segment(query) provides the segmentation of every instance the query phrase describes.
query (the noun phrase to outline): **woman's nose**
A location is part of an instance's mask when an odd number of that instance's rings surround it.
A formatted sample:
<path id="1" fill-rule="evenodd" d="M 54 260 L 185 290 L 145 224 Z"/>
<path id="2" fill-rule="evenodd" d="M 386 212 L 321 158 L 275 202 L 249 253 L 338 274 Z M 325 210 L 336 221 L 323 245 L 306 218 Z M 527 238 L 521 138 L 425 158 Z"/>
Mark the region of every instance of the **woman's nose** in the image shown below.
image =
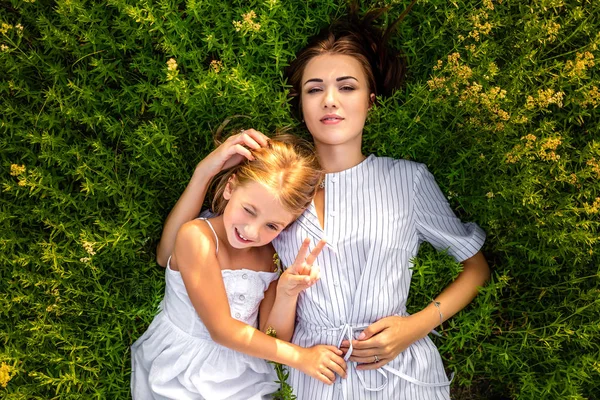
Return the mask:
<path id="1" fill-rule="evenodd" d="M 328 108 L 332 107 L 337 107 L 337 99 L 336 92 L 334 88 L 330 88 L 325 91 L 324 102 L 323 106 Z"/>

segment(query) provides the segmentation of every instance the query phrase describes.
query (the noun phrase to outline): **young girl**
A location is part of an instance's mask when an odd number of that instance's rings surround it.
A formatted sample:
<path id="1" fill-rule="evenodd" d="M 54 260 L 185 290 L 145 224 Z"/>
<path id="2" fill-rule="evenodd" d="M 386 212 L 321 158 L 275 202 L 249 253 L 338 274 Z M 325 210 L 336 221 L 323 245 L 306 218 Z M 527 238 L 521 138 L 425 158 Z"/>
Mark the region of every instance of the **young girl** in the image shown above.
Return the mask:
<path id="1" fill-rule="evenodd" d="M 274 244 L 284 264 L 291 264 L 296 249 L 305 237 L 328 237 L 328 242 L 318 260 L 323 272 L 320 281 L 310 290 L 298 295 L 297 322 L 292 340 L 297 345 L 331 344 L 341 347 L 349 363 L 346 378 L 327 386 L 294 369 L 290 370 L 289 381 L 299 399 L 449 399 L 449 382 L 441 358 L 428 333 L 470 303 L 489 276 L 489 269 L 481 250 L 486 234 L 473 223 L 464 224 L 455 216 L 431 174 L 424 165 L 411 161 L 363 155 L 361 147 L 363 128 L 369 111 L 378 95 L 388 95 L 401 85 L 404 69 L 402 58 L 385 43 L 390 31 L 383 33 L 371 25 L 373 13 L 359 21 L 354 11 L 346 23 L 335 24 L 322 32 L 300 51 L 287 72 L 292 102 L 313 138 L 318 159 L 327 173 L 324 183 L 303 215 L 275 240 Z M 410 316 L 405 309 L 412 276 L 412 261 L 424 240 L 441 250 L 445 250 L 463 265 L 463 270 L 455 280 L 424 309 Z M 156 257 L 161 264 L 173 248 L 173 231 L 181 224 L 199 213 L 206 184 L 215 173 L 218 165 L 230 159 L 233 152 L 212 154 L 199 165 L 190 183 L 166 223 Z M 264 144 L 264 139 L 257 131 L 249 130 L 234 140 L 251 148 Z"/>
<path id="2" fill-rule="evenodd" d="M 264 147 L 245 153 L 249 160 L 231 168 L 219 181 L 212 209 L 219 215 L 210 219 L 197 219 L 183 225 L 177 234 L 172 254 L 167 263 L 165 295 L 161 310 L 145 333 L 132 345 L 132 394 L 134 399 L 260 399 L 276 391 L 278 387 L 274 370 L 264 359 L 290 365 L 327 384 L 332 384 L 336 374 L 345 376 L 345 363 L 340 350 L 332 346 L 315 346 L 307 349 L 288 343 L 292 336 L 298 294 L 313 285 L 319 277 L 319 269 L 312 265 L 325 244 L 321 240 L 306 258 L 310 241 L 304 241 L 295 260 L 280 278 L 270 242 L 303 212 L 310 203 L 323 176 L 315 157 L 291 138 L 283 137 L 263 143 Z M 274 329 L 278 339 L 265 335 L 267 329 Z M 219 149 L 232 148 L 230 140 Z"/>

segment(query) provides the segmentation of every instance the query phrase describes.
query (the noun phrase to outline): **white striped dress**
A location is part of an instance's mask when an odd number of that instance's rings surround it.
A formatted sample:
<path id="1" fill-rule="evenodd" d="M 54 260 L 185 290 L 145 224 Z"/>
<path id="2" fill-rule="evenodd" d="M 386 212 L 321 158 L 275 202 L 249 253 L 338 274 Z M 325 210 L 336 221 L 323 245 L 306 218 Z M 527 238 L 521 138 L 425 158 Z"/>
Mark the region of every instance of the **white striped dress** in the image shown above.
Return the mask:
<path id="1" fill-rule="evenodd" d="M 321 268 L 321 281 L 300 295 L 297 308 L 297 320 L 293 343 L 306 347 L 321 344 L 339 345 L 343 339 L 356 338 L 365 327 L 384 317 L 395 315 L 407 315 L 406 305 L 412 273 L 410 260 L 416 256 L 421 243 L 426 240 L 439 250 L 445 250 L 457 260 L 462 261 L 474 255 L 484 243 L 485 233 L 474 223 L 464 224 L 455 216 L 431 174 L 424 165 L 409 161 L 370 156 L 361 163 L 347 170 L 326 175 L 324 210 L 324 230 L 320 225 L 313 204 L 273 242 L 284 265 L 291 265 L 304 238 L 310 237 L 313 245 L 324 236 L 329 244 L 318 257 L 317 263 Z M 432 341 L 427 337 L 414 343 L 386 366 L 374 371 L 356 371 L 354 362 L 349 362 L 347 379 L 337 379 L 334 385 L 328 386 L 294 369 L 290 369 L 290 382 L 299 400 L 370 399 L 449 399 L 449 382 L 444 370 L 440 355 Z"/>

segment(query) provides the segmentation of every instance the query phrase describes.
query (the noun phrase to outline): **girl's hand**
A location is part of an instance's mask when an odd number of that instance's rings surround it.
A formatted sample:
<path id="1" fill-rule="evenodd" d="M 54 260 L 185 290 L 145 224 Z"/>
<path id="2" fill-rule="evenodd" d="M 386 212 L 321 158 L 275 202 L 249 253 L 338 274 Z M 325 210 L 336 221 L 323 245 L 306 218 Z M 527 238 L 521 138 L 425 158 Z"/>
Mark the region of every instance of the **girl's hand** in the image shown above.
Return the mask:
<path id="1" fill-rule="evenodd" d="M 267 146 L 268 142 L 268 138 L 260 132 L 252 129 L 242 131 L 238 134 L 229 137 L 217 148 L 213 151 L 204 159 L 200 162 L 199 166 L 201 165 L 207 173 L 213 176 L 222 171 L 238 164 L 245 159 L 255 160 L 249 149 L 256 149 Z"/>
<path id="2" fill-rule="evenodd" d="M 318 345 L 309 348 L 303 348 L 300 357 L 298 369 L 304 373 L 330 386 L 335 380 L 335 373 L 345 379 L 346 377 L 346 363 L 342 356 L 342 351 L 334 346 Z"/>
<path id="3" fill-rule="evenodd" d="M 311 239 L 306 238 L 301 247 L 293 264 L 286 269 L 279 279 L 277 291 L 290 297 L 296 297 L 302 291 L 313 285 L 320 277 L 320 268 L 312 265 L 326 244 L 326 240 L 320 240 L 313 250 L 306 257 Z"/>
<path id="4" fill-rule="evenodd" d="M 428 331 L 426 326 L 419 324 L 415 314 L 407 317 L 393 316 L 384 318 L 367 327 L 361 334 L 358 339 L 352 341 L 353 349 L 350 360 L 361 364 L 357 366 L 357 370 L 370 370 L 380 368 L 392 360 L 413 343 L 418 340 L 427 335 Z M 349 346 L 349 341 L 343 341 L 341 347 L 345 355 L 348 350 Z M 378 362 L 375 362 L 376 355 Z"/>

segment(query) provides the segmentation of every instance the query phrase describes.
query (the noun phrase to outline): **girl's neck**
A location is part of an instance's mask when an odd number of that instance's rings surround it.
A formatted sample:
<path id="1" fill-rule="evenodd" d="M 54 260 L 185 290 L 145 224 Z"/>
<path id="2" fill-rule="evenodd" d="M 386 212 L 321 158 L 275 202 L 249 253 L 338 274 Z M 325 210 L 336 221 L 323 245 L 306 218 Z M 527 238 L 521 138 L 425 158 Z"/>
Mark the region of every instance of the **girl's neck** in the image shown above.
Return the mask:
<path id="1" fill-rule="evenodd" d="M 350 143 L 339 145 L 329 145 L 321 143 L 315 143 L 316 152 L 320 163 L 326 173 L 331 173 L 343 171 L 353 167 L 362 162 L 365 158 L 361 150 L 360 141 L 358 145 Z"/>

